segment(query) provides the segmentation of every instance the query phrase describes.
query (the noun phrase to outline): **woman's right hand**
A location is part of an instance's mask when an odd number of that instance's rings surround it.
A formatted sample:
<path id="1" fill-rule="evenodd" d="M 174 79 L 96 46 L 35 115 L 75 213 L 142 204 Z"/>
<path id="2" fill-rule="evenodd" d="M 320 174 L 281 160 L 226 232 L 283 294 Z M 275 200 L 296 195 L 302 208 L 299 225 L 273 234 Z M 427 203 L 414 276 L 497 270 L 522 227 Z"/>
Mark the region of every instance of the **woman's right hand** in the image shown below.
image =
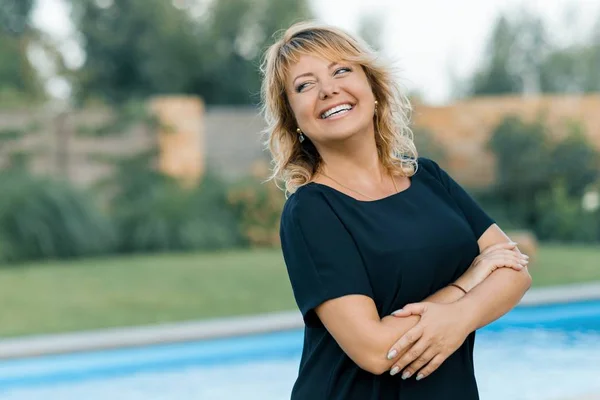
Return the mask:
<path id="1" fill-rule="evenodd" d="M 510 268 L 519 271 L 527 267 L 529 258 L 528 256 L 521 253 L 518 249 L 516 243 L 512 242 L 507 242 L 494 245 L 483 250 L 473 261 L 471 265 L 468 269 L 455 283 L 464 288 L 467 292 L 482 282 L 493 272 L 499 268 Z"/>

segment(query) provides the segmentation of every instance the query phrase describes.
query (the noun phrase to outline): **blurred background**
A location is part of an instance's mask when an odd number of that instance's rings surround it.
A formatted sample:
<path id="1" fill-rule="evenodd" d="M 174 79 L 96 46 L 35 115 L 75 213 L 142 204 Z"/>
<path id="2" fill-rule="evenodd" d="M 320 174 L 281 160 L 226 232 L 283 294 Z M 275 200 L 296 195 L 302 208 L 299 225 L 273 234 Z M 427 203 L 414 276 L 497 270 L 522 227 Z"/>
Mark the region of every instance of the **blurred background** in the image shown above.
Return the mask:
<path id="1" fill-rule="evenodd" d="M 279 216 L 285 197 L 272 183 L 265 183 L 270 159 L 261 142 L 264 123 L 258 112 L 261 52 L 272 42 L 274 33 L 296 21 L 312 18 L 337 25 L 363 37 L 399 70 L 399 80 L 414 103 L 413 128 L 419 154 L 433 158 L 451 173 L 531 256 L 535 287 L 600 281 L 600 2 L 583 0 L 537 1 L 347 0 L 0 0 L 0 334 L 3 338 L 293 310 L 295 306 L 279 247 Z"/>

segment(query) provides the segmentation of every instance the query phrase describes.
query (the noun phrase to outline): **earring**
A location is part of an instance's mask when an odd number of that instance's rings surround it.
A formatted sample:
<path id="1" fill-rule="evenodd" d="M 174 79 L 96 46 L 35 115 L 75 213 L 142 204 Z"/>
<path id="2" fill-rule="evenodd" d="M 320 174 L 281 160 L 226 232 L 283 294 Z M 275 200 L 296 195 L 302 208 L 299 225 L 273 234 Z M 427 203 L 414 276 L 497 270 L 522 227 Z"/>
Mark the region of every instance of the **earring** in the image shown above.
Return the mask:
<path id="1" fill-rule="evenodd" d="M 375 105 L 374 113 L 377 114 L 377 110 L 378 102 L 376 99 L 374 103 Z"/>
<path id="2" fill-rule="evenodd" d="M 305 138 L 302 131 L 301 132 L 300 128 L 297 128 L 297 132 L 299 135 L 299 139 L 300 143 L 304 142 Z"/>

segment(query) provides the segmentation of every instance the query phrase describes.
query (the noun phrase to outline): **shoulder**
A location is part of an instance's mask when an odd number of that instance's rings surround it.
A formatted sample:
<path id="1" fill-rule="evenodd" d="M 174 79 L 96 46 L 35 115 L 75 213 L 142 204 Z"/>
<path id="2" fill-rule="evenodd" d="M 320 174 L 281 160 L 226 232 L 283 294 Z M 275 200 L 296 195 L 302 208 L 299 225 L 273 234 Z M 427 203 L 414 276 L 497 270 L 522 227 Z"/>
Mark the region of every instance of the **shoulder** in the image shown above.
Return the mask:
<path id="1" fill-rule="evenodd" d="M 427 173 L 439 179 L 442 171 L 439 165 L 434 160 L 424 157 L 419 157 L 417 160 L 417 173 L 419 170 L 423 170 Z"/>
<path id="2" fill-rule="evenodd" d="M 327 202 L 322 189 L 319 185 L 311 184 L 307 184 L 298 188 L 294 193 L 289 196 L 284 205 L 282 213 L 282 219 L 293 219 L 300 218 L 308 214 L 317 214 L 321 213 L 329 208 L 328 202 Z"/>

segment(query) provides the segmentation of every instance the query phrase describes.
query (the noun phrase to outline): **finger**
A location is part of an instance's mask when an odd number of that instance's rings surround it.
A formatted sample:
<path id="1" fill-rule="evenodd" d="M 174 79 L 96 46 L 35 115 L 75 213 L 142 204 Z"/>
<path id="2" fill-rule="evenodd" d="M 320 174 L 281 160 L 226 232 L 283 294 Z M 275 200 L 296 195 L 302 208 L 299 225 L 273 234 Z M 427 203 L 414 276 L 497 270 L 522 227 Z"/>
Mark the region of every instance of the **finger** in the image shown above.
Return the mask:
<path id="1" fill-rule="evenodd" d="M 440 353 L 435 355 L 432 359 L 423 369 L 419 371 L 417 375 L 416 380 L 420 380 L 427 377 L 440 367 L 447 357 Z"/>
<path id="2" fill-rule="evenodd" d="M 416 360 L 423 355 L 429 346 L 428 341 L 421 339 L 416 343 L 407 351 L 406 351 L 394 365 L 390 372 L 391 375 L 394 375 Z"/>
<path id="3" fill-rule="evenodd" d="M 387 359 L 391 360 L 401 354 L 414 343 L 418 341 L 422 337 L 424 329 L 422 328 L 421 324 L 417 324 L 402 336 L 392 347 L 389 351 L 387 355 Z"/>
<path id="4" fill-rule="evenodd" d="M 517 244 L 516 242 L 505 242 L 497 244 L 488 247 L 481 251 L 481 254 L 486 254 L 490 252 L 492 252 L 499 249 L 516 248 Z"/>
<path id="5" fill-rule="evenodd" d="M 430 346 L 427 350 L 407 367 L 404 370 L 402 374 L 402 379 L 406 379 L 414 375 L 414 373 L 420 370 L 429 363 L 437 356 L 437 352 Z"/>
<path id="6" fill-rule="evenodd" d="M 397 317 L 407 317 L 413 315 L 411 311 L 406 309 L 400 309 L 391 313 L 392 316 Z"/>
<path id="7" fill-rule="evenodd" d="M 395 311 L 390 315 L 397 316 L 421 315 L 426 311 L 426 304 L 424 303 L 411 303 L 413 304 L 408 304 L 401 309 Z M 397 314 L 401 314 L 402 315 L 397 315 Z"/>
<path id="8" fill-rule="evenodd" d="M 508 249 L 502 250 L 502 253 L 505 254 L 518 257 L 518 258 L 522 258 L 528 260 L 529 260 L 529 256 L 520 252 L 517 248 L 513 249 Z"/>
<path id="9" fill-rule="evenodd" d="M 527 259 L 529 259 L 529 257 L 521 253 L 508 249 L 496 249 L 498 250 L 491 251 L 485 254 L 479 255 L 480 259 L 487 259 L 491 257 L 501 256 L 510 257 L 517 257 Z"/>
<path id="10" fill-rule="evenodd" d="M 501 267 L 519 265 L 523 267 L 528 265 L 529 262 L 528 257 L 523 257 L 519 255 L 512 253 L 496 253 L 490 255 L 485 258 L 484 262 L 489 262 L 493 263 L 495 267 Z"/>

